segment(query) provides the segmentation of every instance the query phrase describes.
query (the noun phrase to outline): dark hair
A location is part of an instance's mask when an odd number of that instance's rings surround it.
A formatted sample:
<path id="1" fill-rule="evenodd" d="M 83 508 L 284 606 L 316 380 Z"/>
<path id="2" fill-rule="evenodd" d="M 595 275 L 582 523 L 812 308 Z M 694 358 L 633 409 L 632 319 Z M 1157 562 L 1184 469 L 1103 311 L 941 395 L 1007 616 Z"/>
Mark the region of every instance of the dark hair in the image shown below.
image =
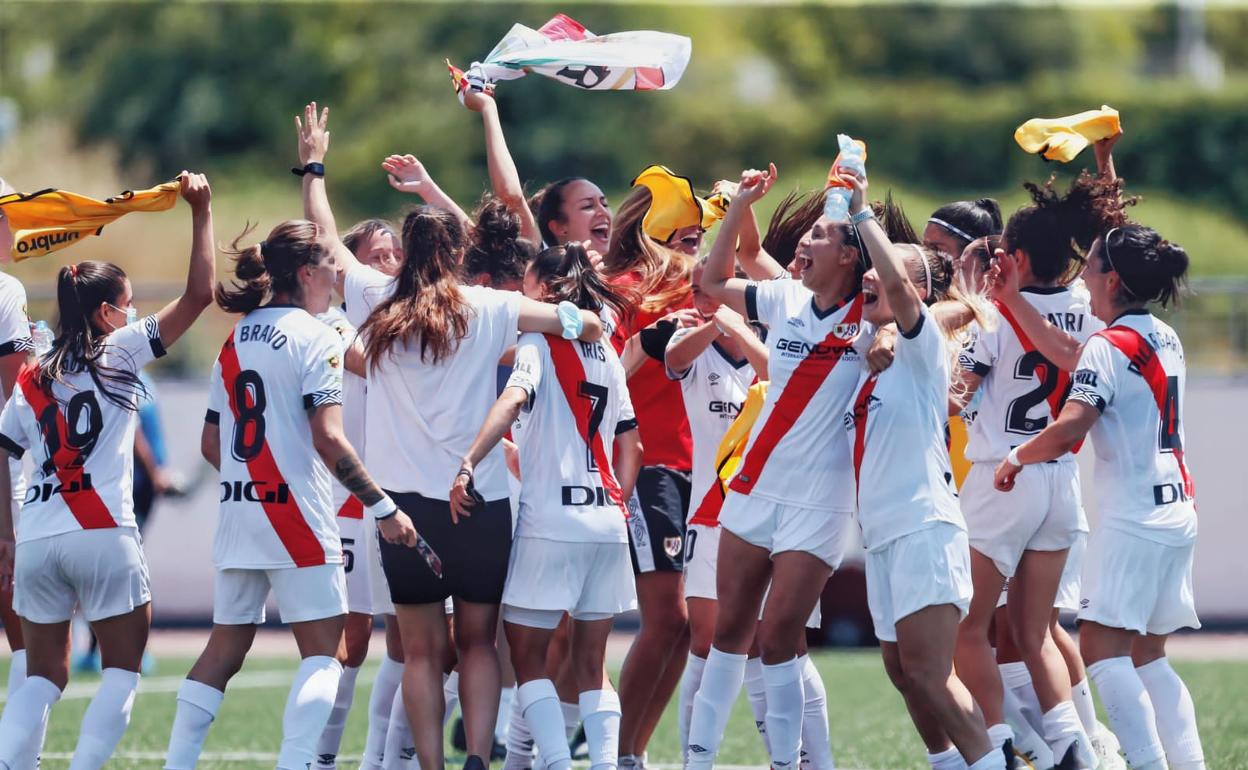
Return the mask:
<path id="1" fill-rule="evenodd" d="M 1116 271 L 1120 277 L 1121 291 L 1117 299 L 1126 304 L 1157 302 L 1163 307 L 1177 304 L 1189 265 L 1189 257 L 1182 247 L 1164 239 L 1152 228 L 1134 224 L 1127 224 L 1110 230 L 1101 240 L 1102 258 L 1102 272 Z"/>
<path id="2" fill-rule="evenodd" d="M 793 261 L 798 243 L 804 235 L 822 215 L 824 204 L 823 195 L 815 192 L 805 193 L 792 192 L 781 199 L 769 222 L 766 234 L 762 241 L 762 247 L 771 257 L 786 268 Z"/>
<path id="3" fill-rule="evenodd" d="M 1123 199 L 1121 195 L 1121 181 L 1091 175 L 1084 171 L 1074 181 L 1064 196 L 1056 191 L 1054 174 L 1042 186 L 1029 182 L 1024 184 L 1033 201 L 1012 215 L 1003 232 L 1003 248 L 1010 253 L 1019 250 L 1026 251 L 1034 278 L 1046 283 L 1072 278 L 1081 269 L 1085 254 L 1099 234 L 1126 223 L 1125 207 L 1136 202 L 1136 198 Z"/>
<path id="4" fill-rule="evenodd" d="M 346 248 L 358 257 L 360 248 L 364 246 L 376 233 L 383 232 L 397 239 L 398 236 L 392 223 L 388 220 L 376 218 L 370 218 L 358 222 L 345 233 L 341 239 Z"/>
<path id="5" fill-rule="evenodd" d="M 87 371 L 102 397 L 119 407 L 137 412 L 135 396 L 146 395 L 146 389 L 133 369 L 104 366 L 99 360 L 108 346 L 105 342 L 109 332 L 94 327 L 91 315 L 104 303 L 116 306 L 125 292 L 126 273 L 117 265 L 99 261 L 85 261 L 60 268 L 57 280 L 57 301 L 58 315 L 56 335 L 51 348 L 39 361 L 39 388 L 52 398 L 52 382 L 64 383 L 65 375 Z"/>
<path id="6" fill-rule="evenodd" d="M 922 261 L 919 271 L 913 271 L 909 277 L 913 285 L 918 289 L 926 292 L 923 303 L 930 306 L 935 303 L 949 298 L 955 275 L 952 259 L 945 253 L 936 249 L 918 244 L 913 244 L 919 251 Z"/>
<path id="7" fill-rule="evenodd" d="M 992 198 L 983 198 L 973 201 L 956 201 L 942 206 L 932 213 L 928 221 L 942 228 L 960 242 L 963 249 L 977 238 L 1001 233 L 1003 229 L 1002 214 L 998 202 Z"/>
<path id="8" fill-rule="evenodd" d="M 244 249 L 239 248 L 240 241 L 251 233 L 255 226 L 249 224 L 239 236 L 234 239 L 229 250 L 235 261 L 234 272 L 235 278 L 229 287 L 219 282 L 214 293 L 217 304 L 228 313 L 246 314 L 258 308 L 276 294 L 286 293 L 298 296 L 300 292 L 297 271 L 305 265 L 317 265 L 328 256 L 329 252 L 322 240 L 319 226 L 307 220 L 288 220 L 273 228 L 264 241 Z"/>
<path id="9" fill-rule="evenodd" d="M 373 309 L 360 330 L 365 340 L 365 351 L 370 367 L 375 369 L 396 344 L 407 345 L 419 338 L 421 360 L 437 364 L 451 355 L 468 332 L 468 324 L 471 307 L 459 289 L 458 265 L 464 249 L 465 235 L 459 220 L 448 212 L 429 206 L 417 206 L 406 216 L 402 230 L 404 260 L 396 277 L 394 293 Z"/>
<path id="10" fill-rule="evenodd" d="M 548 227 L 551 220 L 562 222 L 565 218 L 562 209 L 564 202 L 563 192 L 567 185 L 577 181 L 588 181 L 585 177 L 577 176 L 563 178 L 547 185 L 529 199 L 529 205 L 536 219 L 544 242 L 549 245 L 556 245 L 560 240 Z"/>
<path id="11" fill-rule="evenodd" d="M 981 271 L 985 273 L 991 269 L 991 262 L 995 255 L 996 249 L 1001 248 L 1002 236 L 994 234 L 981 237 L 971 242 L 967 248 L 971 248 L 971 255 L 976 259 Z M 963 253 L 967 253 L 965 247 Z"/>
<path id="12" fill-rule="evenodd" d="M 597 312 L 609 307 L 618 319 L 628 313 L 633 303 L 625 290 L 614 287 L 604 281 L 601 275 L 593 266 L 584 247 L 580 244 L 567 244 L 548 248 L 537 255 L 529 265 L 537 282 L 545 287 L 547 294 L 546 301 L 554 303 L 568 301 L 582 309 Z"/>
<path id="13" fill-rule="evenodd" d="M 499 198 L 488 193 L 483 195 L 472 217 L 476 224 L 473 231 L 471 241 L 464 258 L 464 273 L 469 279 L 482 275 L 488 276 L 491 286 L 522 279 L 526 264 L 537 254 L 537 246 L 519 237 L 521 228 L 520 218 Z"/>

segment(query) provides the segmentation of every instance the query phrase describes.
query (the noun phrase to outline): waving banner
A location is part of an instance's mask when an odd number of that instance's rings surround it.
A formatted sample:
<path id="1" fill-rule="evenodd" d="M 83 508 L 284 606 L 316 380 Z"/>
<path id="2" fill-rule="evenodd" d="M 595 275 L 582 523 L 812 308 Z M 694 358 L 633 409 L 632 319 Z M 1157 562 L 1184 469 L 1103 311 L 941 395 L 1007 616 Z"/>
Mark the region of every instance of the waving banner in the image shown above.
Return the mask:
<path id="1" fill-rule="evenodd" d="M 516 23 L 482 62 L 474 62 L 465 73 L 447 62 L 457 91 L 469 87 L 479 90 L 491 90 L 495 82 L 520 78 L 531 72 L 586 90 L 666 90 L 675 86 L 682 76 L 691 56 L 691 40 L 687 37 L 656 31 L 628 31 L 597 36 L 566 15 L 558 14 L 537 30 Z"/>

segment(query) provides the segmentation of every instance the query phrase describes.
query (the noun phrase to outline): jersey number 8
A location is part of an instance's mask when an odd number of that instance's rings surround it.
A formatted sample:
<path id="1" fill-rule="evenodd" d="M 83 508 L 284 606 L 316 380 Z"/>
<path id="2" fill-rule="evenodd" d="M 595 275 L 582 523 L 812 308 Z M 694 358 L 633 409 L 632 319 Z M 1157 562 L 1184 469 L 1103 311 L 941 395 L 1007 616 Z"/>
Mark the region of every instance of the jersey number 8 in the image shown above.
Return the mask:
<path id="1" fill-rule="evenodd" d="M 234 381 L 232 394 L 237 414 L 233 430 L 231 453 L 238 462 L 247 462 L 258 456 L 264 446 L 266 426 L 264 416 L 266 401 L 264 385 L 260 374 L 254 370 L 241 370 Z"/>

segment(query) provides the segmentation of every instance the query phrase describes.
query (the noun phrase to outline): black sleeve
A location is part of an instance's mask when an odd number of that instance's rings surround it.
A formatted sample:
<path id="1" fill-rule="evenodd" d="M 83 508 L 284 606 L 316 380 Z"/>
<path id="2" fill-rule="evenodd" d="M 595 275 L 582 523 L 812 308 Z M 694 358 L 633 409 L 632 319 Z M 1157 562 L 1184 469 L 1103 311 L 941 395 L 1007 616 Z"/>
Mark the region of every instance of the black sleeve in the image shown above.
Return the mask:
<path id="1" fill-rule="evenodd" d="M 746 286 L 745 293 L 746 318 L 750 321 L 757 324 L 762 323 L 758 317 L 757 300 L 757 284 L 751 283 Z"/>
<path id="2" fill-rule="evenodd" d="M 0 448 L 2 448 L 14 457 L 19 459 L 24 455 L 25 449 L 19 445 L 12 439 L 6 435 L 0 433 Z"/>
<path id="3" fill-rule="evenodd" d="M 204 422 L 213 425 L 219 425 L 220 419 L 219 413 L 214 410 L 210 409 L 206 411 Z"/>
<path id="4" fill-rule="evenodd" d="M 662 320 L 650 327 L 642 329 L 640 333 L 640 340 L 641 346 L 646 355 L 660 362 L 664 362 L 667 344 L 678 329 L 674 321 Z"/>
<path id="5" fill-rule="evenodd" d="M 622 420 L 616 424 L 615 435 L 619 435 L 626 432 L 637 428 L 638 424 L 636 419 L 628 419 L 626 420 Z"/>

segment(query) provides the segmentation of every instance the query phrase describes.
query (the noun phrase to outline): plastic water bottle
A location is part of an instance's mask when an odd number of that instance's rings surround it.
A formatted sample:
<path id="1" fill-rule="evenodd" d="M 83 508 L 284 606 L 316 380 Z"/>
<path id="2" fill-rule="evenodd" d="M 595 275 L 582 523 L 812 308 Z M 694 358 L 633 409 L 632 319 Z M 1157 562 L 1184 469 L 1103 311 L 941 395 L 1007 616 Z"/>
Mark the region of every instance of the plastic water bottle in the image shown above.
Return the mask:
<path id="1" fill-rule="evenodd" d="M 34 326 L 32 333 L 32 338 L 35 350 L 36 356 L 42 356 L 50 350 L 55 336 L 45 320 L 39 320 Z"/>
<path id="2" fill-rule="evenodd" d="M 837 134 L 839 153 L 829 173 L 828 188 L 825 193 L 825 201 L 824 214 L 828 219 L 839 222 L 847 221 L 849 217 L 849 208 L 852 195 L 852 189 L 844 185 L 837 175 L 839 171 L 846 171 L 865 176 L 866 144 L 859 140 L 855 140 L 844 134 Z"/>

